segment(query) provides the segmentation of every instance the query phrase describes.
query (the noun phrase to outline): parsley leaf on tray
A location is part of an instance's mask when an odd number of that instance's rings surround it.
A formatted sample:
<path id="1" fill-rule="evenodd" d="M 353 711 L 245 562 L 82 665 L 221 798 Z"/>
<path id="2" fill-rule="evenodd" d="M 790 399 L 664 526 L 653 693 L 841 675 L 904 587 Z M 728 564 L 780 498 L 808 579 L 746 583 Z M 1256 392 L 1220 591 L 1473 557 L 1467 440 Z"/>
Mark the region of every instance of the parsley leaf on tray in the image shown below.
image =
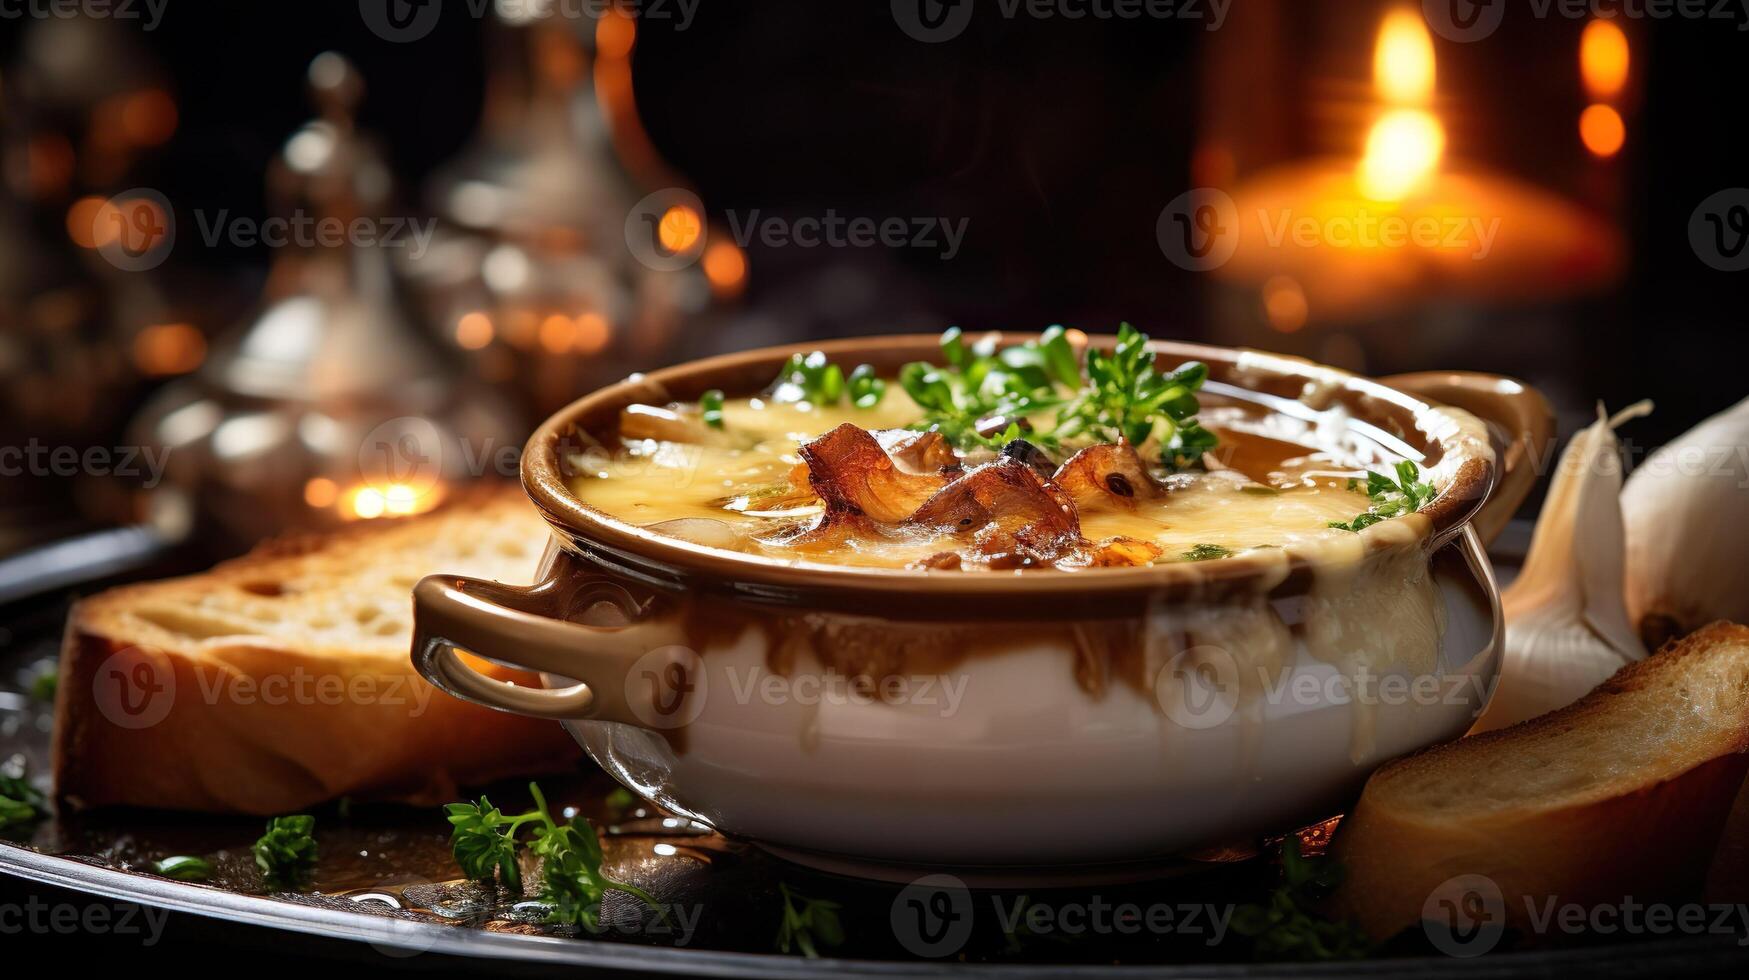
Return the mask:
<path id="1" fill-rule="evenodd" d="M 800 952 L 806 958 L 819 958 L 819 946 L 835 947 L 843 943 L 845 935 L 838 913 L 840 905 L 834 902 L 812 899 L 780 883 L 779 888 L 784 902 L 783 917 L 775 942 L 777 949 L 784 953 Z"/>
<path id="2" fill-rule="evenodd" d="M 273 818 L 268 822 L 265 834 L 252 846 L 252 853 L 265 881 L 273 888 L 297 888 L 305 881 L 316 863 L 317 845 L 313 835 L 316 819 L 308 814 Z"/>
<path id="3" fill-rule="evenodd" d="M 0 772 L 0 829 L 29 824 L 46 814 L 46 803 L 44 795 L 38 790 L 22 775 L 13 776 Z"/>
<path id="4" fill-rule="evenodd" d="M 602 872 L 603 854 L 595 829 L 583 816 L 561 823 L 553 817 L 537 784 L 528 786 L 537 808 L 516 816 L 507 816 L 482 797 L 478 804 L 458 803 L 445 807 L 452 830 L 452 853 L 463 872 L 471 879 L 490 882 L 496 874 L 513 894 L 522 894 L 522 879 L 518 861 L 518 831 L 527 824 L 534 829 L 527 849 L 542 859 L 540 900 L 550 905 L 548 923 L 578 925 L 593 930 L 598 926 L 600 902 L 607 891 L 616 890 L 631 894 L 652 907 L 660 907 L 645 890 L 609 877 Z"/>
<path id="5" fill-rule="evenodd" d="M 202 858 L 190 856 L 175 856 L 163 859 L 153 863 L 151 870 L 160 876 L 184 882 L 205 882 L 211 878 L 213 871 L 211 864 Z"/>
<path id="6" fill-rule="evenodd" d="M 1234 932 L 1252 939 L 1258 960 L 1337 960 L 1362 958 L 1370 952 L 1371 944 L 1354 923 L 1331 921 L 1318 912 L 1315 905 L 1340 883 L 1343 873 L 1341 865 L 1326 857 L 1303 857 L 1297 836 L 1289 836 L 1282 845 L 1281 859 L 1282 881 L 1264 903 L 1243 905 L 1236 909 L 1231 922 Z"/>

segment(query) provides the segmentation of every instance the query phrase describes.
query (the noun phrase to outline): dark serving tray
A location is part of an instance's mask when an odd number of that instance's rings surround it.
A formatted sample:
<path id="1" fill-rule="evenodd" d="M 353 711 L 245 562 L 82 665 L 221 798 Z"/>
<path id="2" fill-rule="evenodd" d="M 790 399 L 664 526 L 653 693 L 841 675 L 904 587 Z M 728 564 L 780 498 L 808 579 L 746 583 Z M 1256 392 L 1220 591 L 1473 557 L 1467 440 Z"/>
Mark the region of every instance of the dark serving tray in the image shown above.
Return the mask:
<path id="1" fill-rule="evenodd" d="M 1371 960 L 1330 963 L 1259 963 L 1248 939 L 1192 924 L 1187 912 L 1265 901 L 1278 873 L 1268 857 L 1178 867 L 1158 880 L 1103 886 L 1016 888 L 968 893 L 977 904 L 971 932 L 938 960 L 902 914 L 908 894 L 902 887 L 810 871 L 624 798 L 605 775 L 593 770 L 542 783 L 555 807 L 575 808 L 603 828 L 606 869 L 652 893 L 671 913 L 660 917 L 620 892 L 608 894 L 599 935 L 542 924 L 539 906 L 461 880 L 448 848 L 448 826 L 439 808 L 331 806 L 316 811 L 321 860 L 307 892 L 273 894 L 264 889 L 248 851 L 263 821 L 143 811 L 58 814 L 31 827 L 0 833 L 0 934 L 8 950 L 21 940 L 63 941 L 64 953 L 105 952 L 135 961 L 156 951 L 229 949 L 270 954 L 275 963 L 340 960 L 430 972 L 490 969 L 502 975 L 581 967 L 608 974 L 682 974 L 735 977 L 978 975 L 983 976 L 1537 976 L 1576 971 L 1605 976 L 1744 973 L 1749 957 L 1736 935 L 1622 939 L 1556 948 L 1528 948 L 1509 935 L 1490 954 L 1469 960 L 1447 957 L 1419 935 L 1405 934 Z M 31 678 L 53 664 L 69 595 L 0 609 L 0 763 L 22 761 L 39 780 L 47 771 L 51 708 L 28 694 Z M 846 939 L 819 959 L 779 953 L 774 945 L 785 907 L 781 888 L 839 905 Z M 1077 931 L 1069 915 L 1128 905 L 1174 909 L 1180 929 Z M 203 856 L 216 868 L 210 884 L 186 884 L 150 874 L 151 862 L 179 853 Z M 1039 906 L 1049 910 L 1061 927 L 1045 932 L 1003 928 L 1001 911 Z M 508 811 L 529 803 L 524 786 L 490 787 L 493 802 Z M 1304 837 L 1315 850 L 1322 831 Z"/>

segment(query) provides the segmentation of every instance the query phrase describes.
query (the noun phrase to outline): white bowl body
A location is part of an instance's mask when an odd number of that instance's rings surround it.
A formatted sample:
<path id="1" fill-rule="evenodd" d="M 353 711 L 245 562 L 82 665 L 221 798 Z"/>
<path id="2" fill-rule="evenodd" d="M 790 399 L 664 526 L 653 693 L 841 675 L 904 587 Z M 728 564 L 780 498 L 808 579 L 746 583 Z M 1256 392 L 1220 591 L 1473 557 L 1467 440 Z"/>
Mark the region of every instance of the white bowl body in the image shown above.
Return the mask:
<path id="1" fill-rule="evenodd" d="M 1498 664 L 1502 626 L 1491 571 L 1476 538 L 1467 531 L 1435 557 L 1430 575 L 1440 622 L 1437 661 L 1430 672 L 1388 672 L 1358 695 L 1335 666 L 1312 656 L 1297 630 L 1283 668 L 1266 690 L 1194 713 L 1126 684 L 1109 683 L 1099 697 L 1072 683 L 1076 651 L 1046 642 L 968 660 L 947 675 L 907 678 L 880 700 L 833 681 L 805 656 L 783 677 L 768 670 L 771 652 L 758 631 L 701 652 L 702 685 L 679 752 L 667 736 L 631 725 L 584 720 L 565 723 L 597 762 L 629 788 L 675 811 L 761 844 L 867 862 L 964 868 L 1075 867 L 1139 861 L 1291 830 L 1341 812 L 1380 762 L 1466 732 L 1485 704 Z"/>

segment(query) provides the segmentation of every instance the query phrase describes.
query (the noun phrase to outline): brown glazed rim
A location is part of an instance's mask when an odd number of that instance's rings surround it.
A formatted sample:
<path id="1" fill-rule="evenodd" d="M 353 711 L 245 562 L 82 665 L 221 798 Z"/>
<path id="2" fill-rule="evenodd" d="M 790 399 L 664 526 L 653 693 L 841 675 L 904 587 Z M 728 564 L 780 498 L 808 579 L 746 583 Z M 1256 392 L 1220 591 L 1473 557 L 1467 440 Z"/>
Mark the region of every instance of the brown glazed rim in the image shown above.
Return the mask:
<path id="1" fill-rule="evenodd" d="M 1242 592 L 1292 592 L 1316 559 L 1292 555 L 1285 578 L 1280 554 L 1242 554 L 1216 561 L 1167 563 L 1143 567 L 978 572 L 837 566 L 719 550 L 650 531 L 584 504 L 567 488 L 561 449 L 574 432 L 610 432 L 621 408 L 634 403 L 663 404 L 719 388 L 733 397 L 759 393 L 794 352 L 820 350 L 838 362 L 868 363 L 890 378 L 904 362 L 939 358 L 939 336 L 914 334 L 851 339 L 800 346 L 771 347 L 713 357 L 631 377 L 581 398 L 545 420 L 527 443 L 520 468 L 523 487 L 554 529 L 581 556 L 652 584 L 787 604 L 803 601 L 838 608 L 883 608 L 883 599 L 950 609 L 993 599 L 1031 603 L 1065 599 L 1085 606 L 1123 597 L 1210 599 Z M 1369 423 L 1423 453 L 1426 465 L 1455 458 L 1446 486 L 1417 514 L 1387 524 L 1415 523 L 1423 546 L 1449 539 L 1482 506 L 1492 487 L 1496 468 L 1491 454 L 1466 439 L 1451 411 L 1377 382 L 1299 358 L 1250 350 L 1157 341 L 1150 344 L 1167 365 L 1197 359 L 1209 365 L 1211 380 L 1295 401 L 1308 394 L 1347 407 L 1355 423 Z M 1388 546 L 1376 526 L 1360 533 L 1369 550 Z M 1000 333 L 1003 347 L 1035 338 L 1036 334 Z M 1092 335 L 1089 345 L 1110 348 L 1116 338 Z"/>

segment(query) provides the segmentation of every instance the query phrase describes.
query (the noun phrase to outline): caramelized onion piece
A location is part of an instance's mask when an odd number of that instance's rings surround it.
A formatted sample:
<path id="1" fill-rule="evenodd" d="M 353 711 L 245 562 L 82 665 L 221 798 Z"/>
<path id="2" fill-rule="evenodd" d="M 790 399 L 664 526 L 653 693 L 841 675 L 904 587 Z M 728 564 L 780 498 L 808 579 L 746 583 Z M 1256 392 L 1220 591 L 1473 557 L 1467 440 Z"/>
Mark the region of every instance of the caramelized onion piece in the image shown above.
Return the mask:
<path id="1" fill-rule="evenodd" d="M 965 553 L 966 559 L 980 561 L 993 569 L 1010 569 L 1034 567 L 1070 562 L 1082 556 L 1085 540 L 1077 533 L 1065 533 L 1034 525 L 1023 525 L 1009 530 L 992 523 L 975 535 L 972 549 Z"/>
<path id="2" fill-rule="evenodd" d="M 865 515 L 877 522 L 893 524 L 903 521 L 949 481 L 945 476 L 908 473 L 899 469 L 870 433 L 850 423 L 844 423 L 821 437 L 800 447 L 800 453 L 807 466 L 807 481 L 829 510 Z"/>
<path id="3" fill-rule="evenodd" d="M 1151 564 L 1163 554 L 1162 548 L 1154 543 L 1126 536 L 1116 536 L 1099 541 L 1088 550 L 1089 564 L 1094 567 L 1109 567 L 1142 566 Z"/>
<path id="4" fill-rule="evenodd" d="M 647 525 L 647 529 L 694 543 L 725 550 L 743 551 L 747 542 L 746 537 L 742 531 L 725 522 L 708 518 L 680 518 Z"/>
<path id="5" fill-rule="evenodd" d="M 702 444 L 713 441 L 711 431 L 697 413 L 642 404 L 634 404 L 622 409 L 620 416 L 620 435 L 623 440 L 648 440 Z"/>
<path id="6" fill-rule="evenodd" d="M 1092 445 L 1076 453 L 1054 474 L 1053 481 L 1082 509 L 1105 507 L 1112 508 L 1134 509 L 1137 500 L 1151 499 L 1159 494 L 1160 490 L 1132 446 L 1126 443 Z"/>
<path id="7" fill-rule="evenodd" d="M 1061 490 L 1038 475 L 1031 467 L 1010 459 L 1005 459 L 972 471 L 944 487 L 916 509 L 907 522 L 915 526 L 970 532 L 992 524 L 1007 528 L 1035 526 L 1058 532 L 1079 533 L 1078 516 L 1072 503 Z"/>
<path id="8" fill-rule="evenodd" d="M 854 512 L 829 510 L 813 520 L 798 522 L 758 539 L 761 544 L 799 551 L 825 553 L 847 550 L 857 541 L 874 541 L 886 537 L 881 528 L 865 516 Z"/>
<path id="9" fill-rule="evenodd" d="M 902 471 L 919 474 L 935 474 L 944 469 L 960 467 L 960 460 L 946 439 L 937 431 L 918 432 L 906 429 L 886 429 L 873 433 L 881 447 Z"/>
<path id="10" fill-rule="evenodd" d="M 959 570 L 962 566 L 962 559 L 958 553 L 950 551 L 943 551 L 915 561 L 911 562 L 908 567 L 913 569 L 926 570 Z"/>
<path id="11" fill-rule="evenodd" d="M 1055 464 L 1045 452 L 1034 444 L 1023 439 L 1014 439 L 1006 444 L 999 453 L 1001 457 L 1026 464 L 1036 471 L 1042 478 L 1051 479 L 1056 468 Z"/>

